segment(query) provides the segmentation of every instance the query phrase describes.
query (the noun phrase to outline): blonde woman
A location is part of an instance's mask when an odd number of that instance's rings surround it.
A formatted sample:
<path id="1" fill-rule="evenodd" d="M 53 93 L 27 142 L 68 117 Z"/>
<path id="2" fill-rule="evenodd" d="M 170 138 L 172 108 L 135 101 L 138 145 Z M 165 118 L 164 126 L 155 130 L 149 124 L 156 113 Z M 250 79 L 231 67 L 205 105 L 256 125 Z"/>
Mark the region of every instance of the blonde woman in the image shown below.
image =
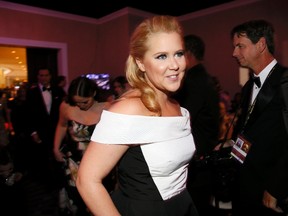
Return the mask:
<path id="1" fill-rule="evenodd" d="M 191 133 L 189 112 L 185 109 L 180 107 L 178 103 L 169 96 L 180 87 L 186 66 L 184 51 L 182 30 L 176 18 L 169 16 L 155 16 L 142 22 L 133 33 L 130 43 L 130 51 L 126 67 L 126 77 L 132 88 L 121 96 L 107 111 L 103 111 L 100 121 L 95 129 L 88 147 L 81 162 L 76 183 L 80 193 L 89 208 L 94 215 L 109 216 L 136 216 L 140 215 L 159 216 L 179 216 L 198 215 L 191 198 L 186 188 L 187 170 L 188 164 L 194 153 L 195 149 L 194 141 Z M 101 182 L 105 177 L 118 163 L 119 188 L 110 195 Z"/>

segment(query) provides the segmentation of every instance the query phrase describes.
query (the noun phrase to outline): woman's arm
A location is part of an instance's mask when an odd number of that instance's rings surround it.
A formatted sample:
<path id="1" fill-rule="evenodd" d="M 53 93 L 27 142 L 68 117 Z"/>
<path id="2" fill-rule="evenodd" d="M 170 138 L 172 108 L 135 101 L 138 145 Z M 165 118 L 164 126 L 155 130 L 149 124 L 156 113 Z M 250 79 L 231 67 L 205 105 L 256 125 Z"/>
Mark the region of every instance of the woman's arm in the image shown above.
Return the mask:
<path id="1" fill-rule="evenodd" d="M 55 133 L 54 140 L 54 146 L 53 150 L 56 161 L 63 162 L 63 158 L 64 156 L 60 149 L 61 144 L 66 134 L 68 125 L 68 120 L 66 116 L 67 108 L 69 105 L 64 102 L 61 103 L 59 110 L 59 118 Z"/>
<path id="2" fill-rule="evenodd" d="M 115 166 L 125 152 L 127 151 L 128 147 L 127 145 L 117 145 L 101 144 L 93 142 L 90 142 L 86 151 L 85 152 L 79 167 L 77 180 L 76 185 L 79 192 L 87 206 L 90 210 L 95 216 L 99 215 L 104 216 L 121 216 L 113 203 L 111 198 L 109 194 L 102 183 L 102 181 L 110 172 Z"/>

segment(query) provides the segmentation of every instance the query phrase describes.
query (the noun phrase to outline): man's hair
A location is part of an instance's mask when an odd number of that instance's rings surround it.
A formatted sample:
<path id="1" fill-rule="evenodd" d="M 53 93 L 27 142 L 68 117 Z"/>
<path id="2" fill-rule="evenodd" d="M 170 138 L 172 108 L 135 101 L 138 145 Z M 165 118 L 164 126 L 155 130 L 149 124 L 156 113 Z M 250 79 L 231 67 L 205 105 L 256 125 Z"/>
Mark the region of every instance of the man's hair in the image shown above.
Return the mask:
<path id="1" fill-rule="evenodd" d="M 189 34 L 191 35 L 187 35 L 184 37 L 185 49 L 186 51 L 190 51 L 195 57 L 197 60 L 202 61 L 204 59 L 205 51 L 205 44 L 203 40 L 198 36 L 197 35 Z"/>
<path id="2" fill-rule="evenodd" d="M 234 27 L 231 32 L 230 34 L 231 38 L 233 38 L 235 34 L 239 37 L 244 36 L 251 40 L 253 44 L 255 44 L 259 41 L 261 37 L 265 38 L 268 49 L 271 54 L 274 54 L 274 48 L 275 50 L 274 43 L 274 29 L 271 23 L 270 23 L 265 20 L 252 20 L 243 23 Z"/>

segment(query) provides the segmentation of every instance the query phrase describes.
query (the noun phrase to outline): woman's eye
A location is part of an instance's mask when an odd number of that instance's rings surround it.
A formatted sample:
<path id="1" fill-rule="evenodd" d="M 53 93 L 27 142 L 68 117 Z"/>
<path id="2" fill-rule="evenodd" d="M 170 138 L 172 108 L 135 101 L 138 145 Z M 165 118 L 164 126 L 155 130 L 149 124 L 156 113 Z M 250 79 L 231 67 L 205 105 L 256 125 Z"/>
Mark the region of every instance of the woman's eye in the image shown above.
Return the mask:
<path id="1" fill-rule="evenodd" d="M 180 51 L 176 53 L 176 56 L 180 57 L 184 56 L 184 51 Z"/>
<path id="2" fill-rule="evenodd" d="M 156 57 L 158 59 L 166 59 L 167 57 L 167 55 L 166 54 L 162 54 Z"/>

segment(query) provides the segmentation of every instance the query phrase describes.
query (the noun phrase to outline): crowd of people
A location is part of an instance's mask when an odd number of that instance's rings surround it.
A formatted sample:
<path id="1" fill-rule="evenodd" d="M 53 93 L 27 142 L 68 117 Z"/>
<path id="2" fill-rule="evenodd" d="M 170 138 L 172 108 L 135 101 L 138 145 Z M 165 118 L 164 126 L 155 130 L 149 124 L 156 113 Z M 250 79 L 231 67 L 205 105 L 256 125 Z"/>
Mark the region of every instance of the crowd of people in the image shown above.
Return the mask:
<path id="1" fill-rule="evenodd" d="M 275 216 L 287 215 L 282 201 L 288 197 L 288 134 L 283 113 L 285 109 L 283 83 L 287 83 L 287 69 L 280 64 L 274 56 L 274 30 L 272 25 L 264 20 L 252 20 L 235 26 L 231 31 L 231 39 L 234 48 L 232 54 L 240 65 L 249 69 L 251 76 L 242 89 L 231 99 L 229 93 L 223 90 L 217 78 L 212 76 L 205 68 L 205 42 L 200 36 L 192 34 L 185 35 L 179 21 L 174 16 L 160 15 L 145 19 L 135 29 L 131 36 L 125 74 L 111 79 L 109 92 L 101 90 L 94 80 L 82 75 L 70 81 L 66 92 L 65 87 L 67 81 L 65 76 L 58 76 L 54 83 L 49 68 L 40 68 L 37 72 L 37 83 L 20 86 L 15 97 L 9 100 L 5 95 L 0 98 L 0 199 L 4 206 L 0 211 L 3 216 L 17 214 L 28 216 L 47 215 L 48 207 L 54 206 L 55 211 L 48 213 L 52 216 L 88 216 L 92 215 L 125 216 L 208 216 L 212 215 L 248 216 L 252 215 Z M 231 192 L 231 205 L 228 211 L 219 211 L 213 204 L 213 170 L 203 165 L 204 159 L 219 148 L 219 144 L 231 139 L 237 143 L 231 149 L 236 171 Z M 44 201 L 33 211 L 25 206 L 24 200 L 30 200 L 25 194 L 25 178 L 44 186 L 52 202 Z M 246 146 L 244 154 L 240 146 Z"/>

